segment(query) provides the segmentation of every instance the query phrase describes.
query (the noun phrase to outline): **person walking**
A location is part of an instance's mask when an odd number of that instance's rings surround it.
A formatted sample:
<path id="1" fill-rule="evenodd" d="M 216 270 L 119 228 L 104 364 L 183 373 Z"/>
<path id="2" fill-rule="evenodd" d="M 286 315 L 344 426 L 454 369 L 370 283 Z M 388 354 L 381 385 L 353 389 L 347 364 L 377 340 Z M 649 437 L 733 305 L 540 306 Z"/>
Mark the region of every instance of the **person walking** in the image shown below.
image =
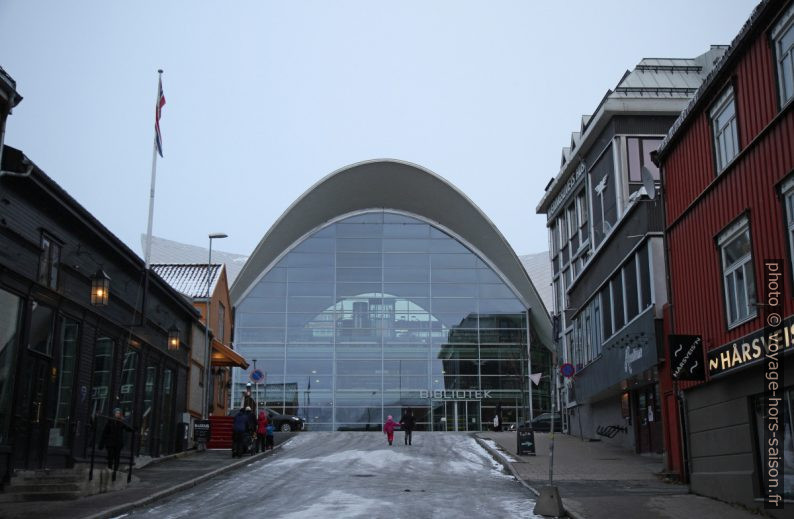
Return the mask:
<path id="1" fill-rule="evenodd" d="M 495 432 L 499 432 L 501 431 L 500 422 L 500 418 L 498 414 L 495 414 L 493 418 L 493 428 Z"/>
<path id="2" fill-rule="evenodd" d="M 394 436 L 394 432 L 398 424 L 394 422 L 393 417 L 389 415 L 384 425 L 383 430 L 387 436 L 388 444 L 391 446 L 393 443 Z"/>
<path id="3" fill-rule="evenodd" d="M 100 441 L 99 449 L 107 449 L 107 467 L 113 471 L 112 479 L 115 480 L 120 462 L 120 456 L 124 443 L 124 433 L 125 429 L 131 429 L 125 424 L 122 413 L 121 408 L 114 408 L 113 417 L 107 419 Z"/>
<path id="4" fill-rule="evenodd" d="M 264 410 L 260 410 L 257 422 L 256 437 L 257 435 L 256 450 L 258 452 L 264 452 L 266 449 L 266 439 L 268 423 L 268 419 Z"/>
<path id="5" fill-rule="evenodd" d="M 274 432 L 275 428 L 272 423 L 268 423 L 266 427 L 266 440 L 265 449 L 269 448 L 270 450 L 274 450 Z"/>
<path id="6" fill-rule="evenodd" d="M 412 439 L 412 432 L 415 426 L 415 418 L 411 409 L 409 407 L 405 412 L 400 421 L 400 424 L 405 434 L 404 440 L 406 445 L 411 445 Z"/>

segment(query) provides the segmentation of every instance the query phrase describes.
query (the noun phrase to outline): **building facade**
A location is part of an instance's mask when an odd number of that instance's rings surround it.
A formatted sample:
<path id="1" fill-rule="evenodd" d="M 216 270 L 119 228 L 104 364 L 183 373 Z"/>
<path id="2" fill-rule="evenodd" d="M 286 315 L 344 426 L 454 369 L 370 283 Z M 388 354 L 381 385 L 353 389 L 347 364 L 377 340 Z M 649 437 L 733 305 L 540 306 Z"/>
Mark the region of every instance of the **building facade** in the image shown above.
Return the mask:
<path id="1" fill-rule="evenodd" d="M 244 267 L 230 291 L 235 308 L 235 349 L 248 359 L 256 358 L 266 377 L 256 399 L 269 408 L 305 419 L 309 430 L 379 430 L 387 415 L 398 417 L 409 408 L 415 413 L 419 430 L 468 431 L 486 429 L 497 412 L 506 424 L 529 418 L 528 382 L 530 370 L 545 373 L 540 387 L 533 390 L 533 412 L 550 411 L 550 320 L 520 261 L 490 221 L 467 198 L 441 178 L 415 165 L 385 160 L 357 164 L 331 174 L 305 193 L 270 229 Z M 248 373 L 235 369 L 233 406 L 237 408 Z"/>
<path id="2" fill-rule="evenodd" d="M 231 348 L 233 333 L 232 329 L 233 321 L 225 265 L 221 264 L 158 264 L 151 264 L 152 270 L 177 291 L 189 298 L 201 313 L 202 322 L 194 326 L 190 362 L 188 409 L 193 421 L 211 415 L 224 416 L 228 414 L 231 397 L 231 368 L 236 367 L 247 369 L 249 364 Z M 208 307 L 208 293 L 210 294 L 209 316 L 210 330 L 204 329 Z M 208 357 L 206 342 L 212 346 Z M 210 369 L 209 374 L 204 370 L 209 363 Z"/>
<path id="3" fill-rule="evenodd" d="M 794 366 L 791 341 L 794 310 L 792 265 L 794 238 L 794 7 L 792 2 L 761 1 L 714 72 L 673 127 L 658 154 L 664 181 L 670 297 L 667 325 L 670 334 L 696 336 L 703 344 L 704 381 L 672 381 L 681 374 L 665 372 L 664 393 L 669 396 L 668 416 L 684 428 L 684 446 L 670 453 L 672 463 L 688 473 L 692 489 L 697 493 L 759 509 L 775 494 L 794 500 L 794 456 L 792 420 L 794 405 Z M 773 329 L 765 328 L 770 310 L 781 316 L 784 340 L 780 344 L 777 395 L 782 406 L 774 409 L 767 406 L 771 365 L 762 359 L 773 348 Z M 775 268 L 782 275 L 778 301 L 767 298 L 773 292 L 769 281 Z M 778 433 L 776 454 L 764 431 L 775 421 Z M 776 488 L 766 467 L 771 458 L 779 468 Z"/>
<path id="4" fill-rule="evenodd" d="M 121 408 L 125 421 L 137 431 L 135 437 L 127 436 L 124 456 L 158 456 L 182 449 L 178 424 L 184 421 L 190 331 L 199 313 L 176 292 L 155 276 L 148 276 L 144 262 L 18 150 L 5 146 L 0 179 L 0 304 L 0 467 L 6 482 L 19 469 L 70 468 L 89 462 L 97 438 L 113 408 Z M 106 453 L 96 449 L 96 457 L 101 461 Z"/>
<path id="5" fill-rule="evenodd" d="M 560 171 L 547 187 L 536 211 L 547 215 L 553 283 L 555 331 L 566 363 L 572 364 L 576 374 L 560 384 L 566 409 L 563 419 L 567 433 L 613 443 L 641 452 L 662 453 L 664 446 L 658 370 L 663 359 L 661 326 L 663 305 L 667 302 L 663 245 L 663 209 L 656 192 L 660 173 L 649 157 L 656 150 L 672 124 L 725 49 L 713 46 L 708 52 L 693 59 L 643 59 L 632 72 L 627 71 L 613 90 L 608 91 L 591 116 L 583 116 L 579 130 L 572 134 L 570 145 L 563 149 Z"/>

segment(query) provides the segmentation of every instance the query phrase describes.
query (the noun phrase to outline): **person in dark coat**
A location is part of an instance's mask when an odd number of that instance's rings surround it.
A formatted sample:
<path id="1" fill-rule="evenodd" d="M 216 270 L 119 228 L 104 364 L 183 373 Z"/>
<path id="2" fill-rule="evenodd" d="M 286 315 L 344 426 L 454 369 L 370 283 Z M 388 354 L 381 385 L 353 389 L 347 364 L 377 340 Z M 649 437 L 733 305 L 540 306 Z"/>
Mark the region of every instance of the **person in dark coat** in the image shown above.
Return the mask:
<path id="1" fill-rule="evenodd" d="M 405 439 L 405 445 L 411 445 L 412 439 L 412 432 L 415 427 L 416 420 L 411 409 L 407 409 L 404 414 L 400 421 L 400 423 L 405 434 L 404 441 Z"/>
<path id="2" fill-rule="evenodd" d="M 244 409 L 241 409 L 234 418 L 233 425 L 233 440 L 232 457 L 241 457 L 245 451 L 246 441 L 246 435 L 251 436 L 251 427 L 252 415 L 249 406 Z"/>
<path id="3" fill-rule="evenodd" d="M 242 408 L 250 407 L 255 419 L 256 415 L 256 411 L 257 407 L 256 402 L 252 395 L 252 386 L 250 382 L 247 384 L 245 392 L 243 393 L 242 404 Z"/>
<path id="4" fill-rule="evenodd" d="M 124 431 L 129 427 L 124 423 L 122 413 L 120 408 L 115 408 L 113 417 L 108 419 L 104 428 L 99 445 L 100 449 L 107 448 L 107 460 L 108 468 L 114 470 L 114 475 L 118 469 L 120 461 L 120 456 L 124 443 Z"/>

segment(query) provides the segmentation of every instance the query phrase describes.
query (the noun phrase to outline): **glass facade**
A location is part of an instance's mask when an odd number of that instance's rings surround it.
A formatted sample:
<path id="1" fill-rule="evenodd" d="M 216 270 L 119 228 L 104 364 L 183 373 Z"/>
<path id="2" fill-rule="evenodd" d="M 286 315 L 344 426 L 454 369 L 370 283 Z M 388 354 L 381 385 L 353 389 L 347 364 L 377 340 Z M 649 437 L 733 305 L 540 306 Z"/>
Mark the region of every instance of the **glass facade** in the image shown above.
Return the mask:
<path id="1" fill-rule="evenodd" d="M 398 419 L 408 407 L 416 415 L 419 430 L 478 430 L 490 422 L 498 405 L 501 409 L 504 423 L 526 418 L 527 356 L 527 316 L 525 307 L 497 273 L 459 241 L 434 226 L 411 216 L 387 211 L 372 211 L 350 216 L 323 227 L 292 247 L 246 294 L 235 311 L 235 347 L 248 361 L 254 360 L 267 377 L 254 396 L 268 408 L 305 419 L 308 430 L 379 430 L 388 414 Z M 235 368 L 232 407 L 238 407 L 249 373 Z"/>

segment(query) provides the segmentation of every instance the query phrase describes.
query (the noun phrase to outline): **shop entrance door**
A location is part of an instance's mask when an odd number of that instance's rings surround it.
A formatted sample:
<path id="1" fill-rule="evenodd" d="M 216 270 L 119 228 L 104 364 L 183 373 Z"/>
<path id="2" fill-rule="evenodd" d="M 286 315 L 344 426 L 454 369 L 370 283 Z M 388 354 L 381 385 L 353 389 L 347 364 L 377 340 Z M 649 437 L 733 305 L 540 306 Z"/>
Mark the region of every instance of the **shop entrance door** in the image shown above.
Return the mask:
<path id="1" fill-rule="evenodd" d="M 21 388 L 14 418 L 16 433 L 14 453 L 15 460 L 14 464 L 16 468 L 34 469 L 43 468 L 45 463 L 48 426 L 47 415 L 48 376 L 50 372 L 50 360 L 28 352 L 22 379 L 20 383 Z"/>
<path id="2" fill-rule="evenodd" d="M 439 431 L 458 432 L 481 431 L 480 400 L 437 400 L 432 402 L 433 424 L 433 431 Z"/>

